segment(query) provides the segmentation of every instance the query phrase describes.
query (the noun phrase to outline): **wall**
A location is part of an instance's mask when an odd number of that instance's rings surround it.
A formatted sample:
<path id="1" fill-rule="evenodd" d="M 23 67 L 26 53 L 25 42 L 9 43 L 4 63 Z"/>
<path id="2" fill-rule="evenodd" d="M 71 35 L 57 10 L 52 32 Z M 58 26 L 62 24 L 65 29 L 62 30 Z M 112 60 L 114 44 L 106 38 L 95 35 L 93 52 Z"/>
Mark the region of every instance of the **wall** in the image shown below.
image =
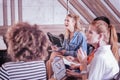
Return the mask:
<path id="1" fill-rule="evenodd" d="M 65 8 L 57 1 L 59 0 L 22 0 L 22 11 L 23 21 L 30 22 L 31 24 L 35 24 L 35 23 L 40 25 L 44 25 L 59 24 L 63 24 L 64 22 L 65 14 L 66 16 L 67 12 Z M 0 26 L 3 26 L 3 0 L 0 0 Z M 10 4 L 10 0 L 6 0 L 8 1 L 7 4 L 8 13 L 7 11 L 8 20 L 6 21 L 8 21 L 8 25 L 11 25 L 11 19 Z M 18 22 L 18 0 L 14 0 L 15 2 L 15 23 Z M 110 0 L 110 1 L 118 10 L 120 13 L 120 0 Z M 4 48 L 6 46 L 2 46 L 4 45 L 2 41 L 0 41 L 0 45 L 1 43 L 0 47 Z M 85 21 L 83 17 L 81 16 L 83 20 L 84 21 Z M 1 37 L 0 35 L 0 39 L 2 39 Z M 64 0 L 66 1 L 68 0 Z M 81 0 L 77 0 L 79 1 Z M 52 29 L 52 26 L 51 27 Z"/>
<path id="2" fill-rule="evenodd" d="M 23 21 L 25 21 L 29 22 L 33 24 L 37 23 L 38 24 L 63 24 L 66 13 L 67 13 L 63 6 L 56 0 L 33 0 L 35 1 L 31 0 L 22 0 L 22 7 Z M 11 25 L 11 19 L 10 15 L 11 17 L 10 6 L 10 0 L 6 0 L 9 2 L 7 2 L 7 6 L 8 12 L 7 11 L 8 21 L 8 25 Z M 3 15 L 2 11 L 3 13 L 2 8 L 3 8 L 2 6 L 3 0 L 0 0 L 0 25 L 3 25 Z M 15 21 L 18 22 L 18 0 L 15 0 Z"/>
<path id="3" fill-rule="evenodd" d="M 37 23 L 38 24 L 62 24 L 64 23 L 64 19 L 67 12 L 65 8 L 57 1 L 59 0 L 22 0 L 22 7 L 23 21 L 25 21 L 29 22 L 33 24 Z M 8 19 L 8 25 L 11 25 L 11 18 L 10 14 L 11 16 L 10 7 L 10 0 L 6 0 L 9 2 L 7 2 L 7 6 L 8 12 L 7 11 Z M 0 26 L 3 25 L 3 9 L 2 11 L 3 0 L 0 0 Z M 18 0 L 14 0 L 15 2 L 15 22 L 18 22 Z M 114 4 L 114 5 L 118 10 L 120 13 L 120 0 L 110 0 L 111 3 Z M 63 0 L 66 1 L 68 0 Z M 81 0 L 77 0 L 79 1 Z M 85 18 L 81 18 L 83 19 Z M 82 20 L 84 21 L 86 20 Z"/>

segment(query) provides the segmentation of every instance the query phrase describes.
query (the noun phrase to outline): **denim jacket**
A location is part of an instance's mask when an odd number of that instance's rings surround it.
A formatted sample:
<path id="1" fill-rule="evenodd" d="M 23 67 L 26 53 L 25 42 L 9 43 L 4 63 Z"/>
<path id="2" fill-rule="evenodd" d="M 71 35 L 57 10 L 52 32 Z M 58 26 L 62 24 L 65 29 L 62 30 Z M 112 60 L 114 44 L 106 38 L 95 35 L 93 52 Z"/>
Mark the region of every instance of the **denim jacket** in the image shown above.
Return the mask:
<path id="1" fill-rule="evenodd" d="M 84 50 L 83 51 L 87 52 L 87 44 L 85 35 L 81 32 L 76 31 L 74 34 L 74 35 L 71 40 L 65 39 L 62 46 L 63 47 L 61 48 L 66 50 L 66 54 L 65 52 L 64 56 L 71 56 L 76 57 L 77 55 L 77 51 L 80 47 Z"/>

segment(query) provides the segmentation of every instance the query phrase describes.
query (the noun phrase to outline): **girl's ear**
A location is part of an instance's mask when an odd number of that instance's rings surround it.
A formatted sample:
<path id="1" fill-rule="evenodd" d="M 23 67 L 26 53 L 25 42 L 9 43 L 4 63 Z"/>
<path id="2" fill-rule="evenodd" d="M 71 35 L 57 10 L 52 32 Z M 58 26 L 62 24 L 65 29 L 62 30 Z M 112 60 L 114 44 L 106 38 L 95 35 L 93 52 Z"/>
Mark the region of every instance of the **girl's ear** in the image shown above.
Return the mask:
<path id="1" fill-rule="evenodd" d="M 99 35 L 99 40 L 103 40 L 104 36 L 103 32 L 102 34 L 101 32 Z"/>

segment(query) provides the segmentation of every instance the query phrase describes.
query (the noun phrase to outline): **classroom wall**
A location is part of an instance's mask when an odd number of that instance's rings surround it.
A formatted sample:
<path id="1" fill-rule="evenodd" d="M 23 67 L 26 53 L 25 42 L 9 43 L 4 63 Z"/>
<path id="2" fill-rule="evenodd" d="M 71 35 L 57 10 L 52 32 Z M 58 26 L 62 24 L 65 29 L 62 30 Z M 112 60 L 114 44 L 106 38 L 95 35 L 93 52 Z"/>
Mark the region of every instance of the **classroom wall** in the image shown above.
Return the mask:
<path id="1" fill-rule="evenodd" d="M 67 10 L 57 1 L 59 0 L 22 0 L 22 12 L 23 16 L 22 14 L 23 21 L 30 22 L 32 24 L 47 25 L 56 24 L 54 25 L 59 24 L 63 24 L 64 22 L 65 15 L 67 14 Z M 8 1 L 6 6 L 7 6 L 8 11 L 7 14 L 8 18 L 7 16 L 8 25 L 11 25 L 11 19 L 10 4 L 10 0 L 6 0 Z M 3 26 L 3 0 L 0 0 L 0 26 Z M 18 21 L 18 0 L 14 0 L 15 2 L 15 23 L 19 22 Z M 110 0 L 110 1 L 116 8 L 120 13 L 120 0 Z M 0 45 L 1 49 L 4 48 L 6 48 L 2 40 L 2 38 L 0 35 Z M 81 15 L 81 19 L 84 21 L 85 21 L 83 17 Z M 48 30 L 47 28 L 46 32 Z M 66 1 L 68 0 L 64 0 Z M 79 1 L 81 0 L 77 0 Z M 52 26 L 51 27 L 52 29 Z"/>
<path id="2" fill-rule="evenodd" d="M 65 15 L 67 14 L 67 10 L 57 1 L 59 0 L 22 0 L 22 11 L 23 21 L 25 21 L 29 22 L 33 24 L 37 23 L 38 24 L 63 24 L 64 22 Z M 3 0 L 0 0 L 0 26 L 3 25 Z M 8 12 L 7 11 L 8 21 L 8 25 L 11 25 L 11 19 L 10 4 L 10 0 L 6 0 L 9 2 L 7 2 L 7 6 Z M 18 0 L 14 0 L 15 2 L 15 22 L 18 22 Z M 120 12 L 120 0 L 110 0 L 111 3 L 116 7 L 119 12 Z M 83 17 L 81 15 L 81 17 L 83 20 L 84 21 L 85 21 Z M 66 1 L 68 0 L 63 0 Z M 82 0 L 77 0 L 80 1 Z"/>

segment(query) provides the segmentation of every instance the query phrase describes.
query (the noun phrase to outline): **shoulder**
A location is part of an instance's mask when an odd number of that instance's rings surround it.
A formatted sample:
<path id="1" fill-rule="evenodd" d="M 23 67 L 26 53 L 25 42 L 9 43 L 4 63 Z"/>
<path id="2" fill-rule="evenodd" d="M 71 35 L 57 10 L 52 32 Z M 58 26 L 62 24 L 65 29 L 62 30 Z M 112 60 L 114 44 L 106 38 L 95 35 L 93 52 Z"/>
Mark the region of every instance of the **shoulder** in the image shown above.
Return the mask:
<path id="1" fill-rule="evenodd" d="M 15 62 L 7 62 L 3 64 L 2 67 L 7 67 L 13 64 L 15 64 Z"/>
<path id="2" fill-rule="evenodd" d="M 78 36 L 83 36 L 82 32 L 78 31 L 75 31 L 74 34 Z"/>
<path id="3" fill-rule="evenodd" d="M 111 56 L 112 52 L 111 51 L 103 49 L 96 51 L 95 56 L 94 56 L 96 61 L 101 63 L 105 64 L 109 62 L 109 60 L 112 60 L 114 58 Z"/>
<path id="4" fill-rule="evenodd" d="M 86 39 L 86 37 L 85 33 L 84 33 L 80 31 L 76 31 L 75 34 L 75 36 L 76 34 L 78 38 L 79 37 L 85 39 Z"/>
<path id="5" fill-rule="evenodd" d="M 43 61 L 33 61 L 27 62 L 21 61 L 19 62 L 8 62 L 3 64 L 2 66 L 6 68 L 10 67 L 8 68 L 12 67 L 21 66 L 25 66 L 23 67 L 30 65 L 37 65 L 35 64 L 40 65 L 45 65 L 45 62 Z"/>
<path id="6" fill-rule="evenodd" d="M 100 60 L 100 59 L 103 60 L 106 56 L 105 57 L 106 52 L 103 50 L 97 50 L 95 53 L 95 57 Z"/>

